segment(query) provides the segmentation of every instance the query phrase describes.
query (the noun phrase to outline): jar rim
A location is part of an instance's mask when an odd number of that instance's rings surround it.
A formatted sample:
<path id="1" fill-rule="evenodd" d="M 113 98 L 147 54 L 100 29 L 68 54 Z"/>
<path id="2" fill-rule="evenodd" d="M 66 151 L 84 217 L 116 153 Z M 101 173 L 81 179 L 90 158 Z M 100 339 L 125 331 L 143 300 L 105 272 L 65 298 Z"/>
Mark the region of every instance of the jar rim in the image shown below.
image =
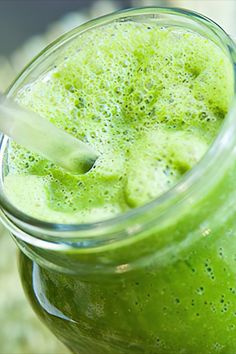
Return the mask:
<path id="1" fill-rule="evenodd" d="M 201 197 L 203 184 L 211 175 L 211 183 L 217 178 L 216 163 L 225 166 L 236 141 L 236 102 L 230 109 L 218 134 L 202 159 L 168 191 L 146 204 L 111 218 L 96 222 L 80 224 L 62 224 L 47 222 L 30 216 L 24 213 L 11 204 L 4 194 L 2 186 L 0 186 L 0 218 L 7 227 L 11 231 L 21 239 L 31 244 L 45 247 L 61 248 L 61 244 L 68 245 L 72 240 L 76 247 L 89 247 L 99 243 L 105 244 L 111 240 L 115 241 L 135 235 L 140 229 L 140 216 L 144 217 L 146 226 L 159 219 L 167 218 L 173 208 L 178 202 L 178 208 L 188 205 L 189 198 L 197 195 L 197 199 Z M 96 27 L 113 21 L 141 15 L 176 15 L 183 18 L 191 17 L 191 20 L 199 25 L 211 30 L 229 52 L 232 66 L 236 64 L 236 47 L 234 43 L 221 27 L 213 21 L 195 12 L 183 9 L 163 7 L 144 7 L 118 11 L 87 22 L 66 33 L 48 46 L 34 59 L 27 66 L 11 85 L 7 95 L 12 95 L 19 80 L 29 74 L 41 60 L 45 53 L 49 56 L 59 47 L 65 44 L 79 34 Z M 3 159 L 8 139 L 5 135 L 0 142 L 0 148 L 3 152 L 0 156 L 0 174 L 1 184 L 3 184 Z M 234 72 L 234 87 L 236 82 L 236 72 Z"/>

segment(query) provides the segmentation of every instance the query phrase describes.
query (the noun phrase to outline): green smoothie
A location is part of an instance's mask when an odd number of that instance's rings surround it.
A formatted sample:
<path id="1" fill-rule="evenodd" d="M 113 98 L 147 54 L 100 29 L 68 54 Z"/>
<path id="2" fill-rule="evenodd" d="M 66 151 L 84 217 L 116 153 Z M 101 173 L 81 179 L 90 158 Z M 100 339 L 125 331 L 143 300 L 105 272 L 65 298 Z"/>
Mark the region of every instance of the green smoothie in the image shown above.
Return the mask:
<path id="1" fill-rule="evenodd" d="M 212 41 L 192 31 L 176 25 L 162 26 L 153 21 L 117 21 L 91 30 L 73 39 L 60 54 L 51 69 L 20 89 L 16 96 L 17 101 L 22 105 L 39 113 L 74 136 L 92 146 L 100 155 L 94 167 L 86 175 L 74 176 L 36 155 L 11 142 L 8 151 L 8 173 L 4 183 L 6 195 L 17 208 L 29 215 L 44 221 L 69 224 L 88 223 L 109 219 L 146 204 L 170 189 L 201 159 L 215 138 L 229 109 L 234 92 L 232 65 L 227 54 Z M 71 252 L 54 254 L 55 260 L 64 257 L 64 265 L 78 266 L 78 274 L 39 265 L 46 252 L 39 252 L 34 262 L 21 253 L 20 266 L 23 284 L 33 306 L 43 320 L 51 329 L 75 354 L 208 354 L 215 353 L 236 354 L 236 267 L 234 246 L 236 242 L 232 236 L 235 215 L 223 220 L 224 211 L 218 194 L 233 185 L 225 179 L 202 202 L 186 211 L 186 216 L 179 220 L 174 215 L 164 227 L 160 225 L 140 231 L 141 237 L 116 249 L 111 242 L 104 251 L 96 249 L 79 254 Z M 109 264 L 117 264 L 114 273 L 107 271 L 98 275 L 100 263 Z M 79 273 L 85 264 L 93 265 L 83 277 Z M 150 250 L 158 252 L 154 258 L 146 260 Z M 143 254 L 142 262 L 133 262 L 138 254 Z"/>
<path id="2" fill-rule="evenodd" d="M 94 168 L 86 175 L 76 176 L 71 175 L 39 157 L 12 143 L 9 153 L 9 174 L 5 181 L 6 192 L 12 203 L 27 214 L 47 221 L 65 223 L 83 223 L 96 221 L 112 217 L 149 202 L 170 188 L 189 170 L 193 167 L 204 154 L 215 136 L 227 112 L 233 93 L 232 67 L 228 58 L 214 43 L 195 33 L 176 27 L 163 27 L 142 23 L 129 22 L 109 25 L 92 31 L 75 40 L 59 63 L 50 71 L 20 91 L 16 97 L 19 103 L 41 114 L 55 124 L 93 147 L 100 156 Z"/>

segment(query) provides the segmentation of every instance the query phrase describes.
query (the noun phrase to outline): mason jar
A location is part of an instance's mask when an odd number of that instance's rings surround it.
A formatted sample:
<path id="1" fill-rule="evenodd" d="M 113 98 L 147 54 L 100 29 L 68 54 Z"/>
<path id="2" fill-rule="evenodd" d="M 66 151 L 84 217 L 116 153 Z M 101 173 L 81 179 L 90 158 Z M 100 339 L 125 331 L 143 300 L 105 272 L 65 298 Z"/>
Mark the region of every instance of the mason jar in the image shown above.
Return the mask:
<path id="1" fill-rule="evenodd" d="M 235 354 L 236 350 L 236 108 L 233 104 L 216 139 L 200 162 L 171 189 L 151 202 L 108 220 L 83 224 L 58 224 L 42 221 L 25 214 L 9 202 L 3 188 L 4 179 L 8 172 L 7 164 L 8 136 L 1 136 L 1 171 L 0 212 L 3 223 L 10 231 L 19 248 L 19 268 L 23 286 L 27 296 L 37 314 L 50 329 L 74 354 L 171 354 L 200 354 L 220 353 Z M 51 69 L 63 55 L 64 50 L 74 39 L 95 28 L 114 21 L 146 21 L 150 19 L 164 26 L 174 25 L 194 31 L 211 40 L 228 56 L 232 64 L 232 74 L 235 78 L 236 51 L 234 43 L 220 27 L 209 19 L 185 10 L 164 8 L 141 8 L 117 12 L 89 22 L 69 32 L 44 50 L 19 76 L 8 91 L 8 96 L 14 98 L 20 89 Z"/>

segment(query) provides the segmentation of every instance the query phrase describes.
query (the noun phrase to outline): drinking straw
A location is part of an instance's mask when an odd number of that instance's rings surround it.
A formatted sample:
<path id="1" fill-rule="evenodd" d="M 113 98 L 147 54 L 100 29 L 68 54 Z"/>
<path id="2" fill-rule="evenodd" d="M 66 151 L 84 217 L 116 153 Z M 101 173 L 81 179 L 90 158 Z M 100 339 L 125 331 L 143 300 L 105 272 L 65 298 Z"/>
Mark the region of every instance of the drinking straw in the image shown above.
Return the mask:
<path id="1" fill-rule="evenodd" d="M 38 114 L 22 107 L 12 100 L 1 95 L 0 104 L 0 131 L 12 139 L 19 144 L 31 151 L 35 152 L 63 168 L 64 169 L 73 174 L 83 174 L 89 171 L 98 157 L 95 151 L 88 145 L 82 142 L 63 130 L 58 128 L 53 124 Z"/>

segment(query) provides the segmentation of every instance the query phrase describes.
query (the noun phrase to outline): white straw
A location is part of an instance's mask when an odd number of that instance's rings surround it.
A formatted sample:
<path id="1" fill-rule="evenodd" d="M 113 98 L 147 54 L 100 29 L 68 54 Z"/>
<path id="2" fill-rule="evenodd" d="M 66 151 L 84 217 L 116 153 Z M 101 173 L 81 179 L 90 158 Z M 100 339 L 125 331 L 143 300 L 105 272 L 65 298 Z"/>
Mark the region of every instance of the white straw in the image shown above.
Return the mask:
<path id="1" fill-rule="evenodd" d="M 97 158 L 97 154 L 91 147 L 75 138 L 73 136 L 58 128 L 47 120 L 36 113 L 23 108 L 11 100 L 4 97 L 0 101 L 0 131 L 2 132 L 11 138 L 16 142 L 29 150 L 39 154 L 70 172 L 74 174 L 82 174 L 87 172 L 90 170 Z"/>

